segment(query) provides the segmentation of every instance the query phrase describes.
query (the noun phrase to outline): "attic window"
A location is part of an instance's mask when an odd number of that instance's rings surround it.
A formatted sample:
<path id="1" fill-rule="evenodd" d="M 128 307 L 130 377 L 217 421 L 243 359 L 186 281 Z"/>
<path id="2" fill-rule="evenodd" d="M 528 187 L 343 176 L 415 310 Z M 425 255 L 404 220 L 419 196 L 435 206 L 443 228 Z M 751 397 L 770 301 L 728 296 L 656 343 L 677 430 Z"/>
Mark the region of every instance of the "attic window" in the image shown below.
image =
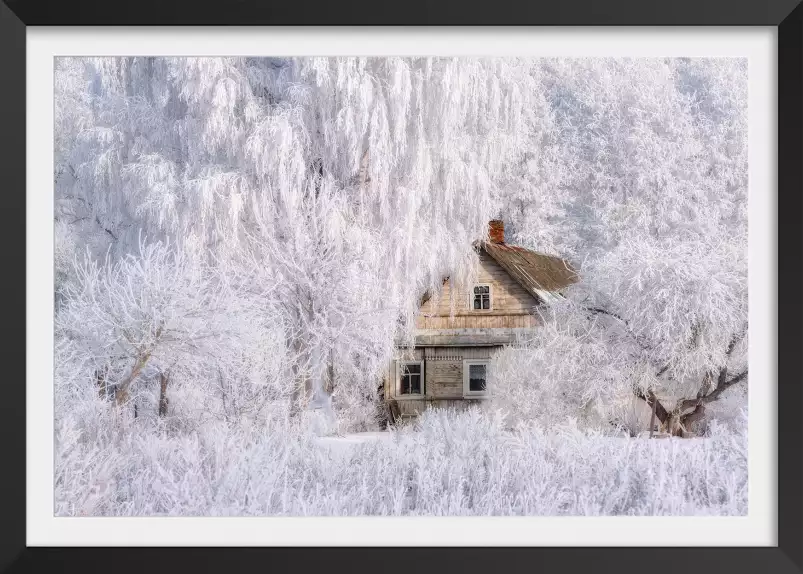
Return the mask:
<path id="1" fill-rule="evenodd" d="M 491 299 L 491 290 L 489 284 L 481 284 L 473 286 L 471 309 L 476 311 L 485 310 L 491 310 L 492 306 Z"/>

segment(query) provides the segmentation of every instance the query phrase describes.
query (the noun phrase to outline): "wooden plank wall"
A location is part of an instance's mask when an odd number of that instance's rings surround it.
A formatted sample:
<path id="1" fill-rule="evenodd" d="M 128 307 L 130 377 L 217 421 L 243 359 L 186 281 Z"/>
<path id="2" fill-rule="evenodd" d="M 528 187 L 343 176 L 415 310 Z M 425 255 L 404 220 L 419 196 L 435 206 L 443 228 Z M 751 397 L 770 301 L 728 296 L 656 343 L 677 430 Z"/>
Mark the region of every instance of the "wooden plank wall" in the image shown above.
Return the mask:
<path id="1" fill-rule="evenodd" d="M 478 328 L 529 328 L 538 326 L 538 317 L 531 314 L 521 314 L 471 315 L 464 313 L 453 317 L 445 316 L 437 316 L 429 317 L 420 315 L 416 317 L 416 329 L 455 329 Z"/>
<path id="2" fill-rule="evenodd" d="M 471 287 L 453 290 L 449 282 L 446 283 L 438 300 L 432 298 L 422 305 L 415 326 L 420 329 L 473 328 L 524 328 L 538 326 L 537 317 L 533 315 L 533 308 L 538 301 L 520 285 L 500 266 L 483 251 L 480 255 L 480 265 L 477 282 L 492 284 L 492 311 L 477 311 L 470 308 L 469 291 Z M 455 298 L 455 316 L 451 316 L 451 296 Z"/>
<path id="3" fill-rule="evenodd" d="M 463 359 L 489 359 L 499 347 L 425 347 L 406 353 L 406 358 L 397 360 L 424 360 L 425 399 L 405 399 L 397 397 L 402 402 L 416 402 L 448 400 L 462 400 L 463 386 Z M 395 389 L 396 363 L 392 362 L 389 367 L 385 390 L 386 397 L 395 397 Z"/>
<path id="4" fill-rule="evenodd" d="M 428 398 L 462 398 L 462 348 L 436 347 L 427 347 L 425 351 L 425 367 L 426 393 Z"/>
<path id="5" fill-rule="evenodd" d="M 490 347 L 428 347 L 424 349 L 425 365 L 426 394 L 428 398 L 437 399 L 462 399 L 463 389 L 463 359 L 486 359 L 490 358 L 494 348 Z"/>

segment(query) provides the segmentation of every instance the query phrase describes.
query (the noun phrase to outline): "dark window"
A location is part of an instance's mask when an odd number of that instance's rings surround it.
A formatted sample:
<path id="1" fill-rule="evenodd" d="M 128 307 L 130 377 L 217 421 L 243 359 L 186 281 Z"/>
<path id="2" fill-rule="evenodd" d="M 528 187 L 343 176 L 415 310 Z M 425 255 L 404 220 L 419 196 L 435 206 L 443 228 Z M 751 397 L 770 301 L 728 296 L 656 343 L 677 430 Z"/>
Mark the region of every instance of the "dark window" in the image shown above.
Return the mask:
<path id="1" fill-rule="evenodd" d="M 421 363 L 410 363 L 402 365 L 400 387 L 401 394 L 421 394 L 422 382 Z"/>
<path id="2" fill-rule="evenodd" d="M 473 310 L 490 310 L 490 286 L 484 285 L 480 285 L 473 288 Z"/>
<path id="3" fill-rule="evenodd" d="M 469 365 L 469 392 L 484 392 L 486 389 L 486 365 L 482 364 Z"/>

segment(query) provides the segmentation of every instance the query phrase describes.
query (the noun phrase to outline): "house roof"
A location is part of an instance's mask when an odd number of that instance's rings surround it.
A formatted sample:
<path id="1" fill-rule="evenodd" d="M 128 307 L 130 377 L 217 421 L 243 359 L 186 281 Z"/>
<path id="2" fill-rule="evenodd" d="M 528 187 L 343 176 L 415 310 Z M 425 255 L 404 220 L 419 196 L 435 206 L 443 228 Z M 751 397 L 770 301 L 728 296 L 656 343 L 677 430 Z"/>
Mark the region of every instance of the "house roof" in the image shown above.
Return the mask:
<path id="1" fill-rule="evenodd" d="M 578 274 L 570 264 L 561 258 L 540 253 L 520 247 L 498 242 L 479 242 L 475 244 L 492 258 L 515 280 L 526 290 L 536 297 L 545 302 L 555 299 L 555 293 L 580 280 Z"/>
<path id="2" fill-rule="evenodd" d="M 548 303 L 559 298 L 559 291 L 578 281 L 580 277 L 569 263 L 561 258 L 540 253 L 522 247 L 510 245 L 502 242 L 483 242 L 477 241 L 474 246 L 484 251 L 502 267 L 509 275 L 527 291 L 542 302 Z M 421 306 L 431 298 L 431 293 L 427 290 L 420 299 Z M 446 277 L 443 280 L 444 284 L 450 278 Z"/>

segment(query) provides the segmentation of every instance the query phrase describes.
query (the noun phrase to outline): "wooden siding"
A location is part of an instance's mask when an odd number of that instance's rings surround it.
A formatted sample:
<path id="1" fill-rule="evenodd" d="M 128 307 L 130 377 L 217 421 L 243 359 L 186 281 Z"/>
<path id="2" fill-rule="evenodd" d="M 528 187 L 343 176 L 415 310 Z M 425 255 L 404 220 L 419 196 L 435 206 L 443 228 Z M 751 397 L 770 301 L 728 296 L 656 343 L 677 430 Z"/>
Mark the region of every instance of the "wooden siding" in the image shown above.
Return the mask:
<path id="1" fill-rule="evenodd" d="M 424 349 L 425 365 L 426 395 L 428 399 L 463 399 L 463 361 L 467 359 L 489 359 L 494 351 L 493 347 L 429 347 Z"/>
<path id="2" fill-rule="evenodd" d="M 459 347 L 478 346 L 496 346 L 510 344 L 516 342 L 519 338 L 532 332 L 532 327 L 526 328 L 484 328 L 462 329 L 418 329 L 415 333 L 415 346 L 420 347 L 430 347 L 453 346 Z M 403 345 L 401 339 L 398 344 Z"/>
<path id="3" fill-rule="evenodd" d="M 537 318 L 532 315 L 533 309 L 538 303 L 537 299 L 530 294 L 484 251 L 480 256 L 480 264 L 478 272 L 477 283 L 490 284 L 492 293 L 492 309 L 487 311 L 473 310 L 470 306 L 469 294 L 472 286 L 454 289 L 447 280 L 439 297 L 430 299 L 423 304 L 416 319 L 416 328 L 421 329 L 514 328 L 524 328 L 537 326 Z M 451 297 L 455 297 L 454 315 L 451 315 Z"/>
<path id="4" fill-rule="evenodd" d="M 494 328 L 529 328 L 538 326 L 538 318 L 530 314 L 487 314 L 481 315 L 473 315 L 463 314 L 452 317 L 446 316 L 436 316 L 432 317 L 420 316 L 416 317 L 416 329 L 447 329 Z"/>
<path id="5" fill-rule="evenodd" d="M 407 405 L 406 409 L 425 409 L 427 404 L 433 405 L 443 401 L 463 401 L 463 360 L 468 359 L 490 359 L 495 351 L 501 347 L 433 347 L 419 348 L 405 353 L 406 358 L 397 357 L 397 360 L 424 360 L 424 397 L 407 398 L 396 396 L 396 361 L 391 361 L 388 371 L 385 388 L 386 398 L 395 397 L 399 403 L 423 403 L 418 406 Z"/>
<path id="6" fill-rule="evenodd" d="M 462 398 L 462 357 L 464 349 L 444 347 L 432 347 L 424 349 L 425 363 L 426 396 L 431 399 L 440 398 Z"/>

